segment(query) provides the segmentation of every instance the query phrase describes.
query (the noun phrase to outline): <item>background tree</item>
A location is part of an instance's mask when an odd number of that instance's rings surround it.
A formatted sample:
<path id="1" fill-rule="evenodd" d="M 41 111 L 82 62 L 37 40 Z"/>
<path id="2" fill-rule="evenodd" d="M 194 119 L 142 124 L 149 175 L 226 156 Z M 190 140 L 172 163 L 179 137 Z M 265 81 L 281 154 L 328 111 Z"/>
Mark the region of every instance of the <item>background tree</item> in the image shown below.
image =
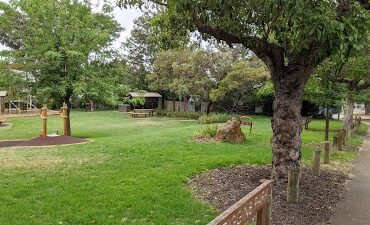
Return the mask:
<path id="1" fill-rule="evenodd" d="M 250 104 L 253 104 L 259 101 L 257 94 L 258 90 L 265 85 L 266 81 L 270 78 L 268 71 L 265 65 L 260 61 L 258 59 L 252 58 L 249 62 L 243 61 L 236 62 L 232 67 L 225 78 L 221 81 L 217 88 L 212 90 L 210 96 L 213 102 L 219 101 L 227 97 L 231 98 L 233 103 L 232 108 L 232 113 L 240 106 L 247 102 Z"/>
<path id="2" fill-rule="evenodd" d="M 186 47 L 189 42 L 189 32 L 185 30 L 174 31 L 168 28 L 167 22 L 159 21 L 157 19 L 161 12 L 161 8 L 158 8 L 157 14 L 153 14 L 150 10 L 145 10 L 141 16 L 134 20 L 134 26 L 131 32 L 131 36 L 123 43 L 123 47 L 126 51 L 126 59 L 130 66 L 130 81 L 126 84 L 139 89 L 147 89 L 148 85 L 145 78 L 149 73 L 153 71 L 153 64 L 156 54 L 161 51 L 172 49 L 181 49 Z M 157 22 L 162 24 L 160 26 L 156 26 Z"/>
<path id="3" fill-rule="evenodd" d="M 201 102 L 206 102 L 207 106 L 206 113 L 208 114 L 211 106 L 213 102 L 210 97 L 210 94 L 213 89 L 218 87 L 221 81 L 226 75 L 230 69 L 233 61 L 231 53 L 215 52 L 200 50 L 193 52 L 186 50 L 177 51 L 173 50 L 160 53 L 154 63 L 154 73 L 147 76 L 151 89 L 158 90 L 166 90 L 176 94 L 181 99 L 186 99 L 191 96 L 195 96 Z"/>
<path id="4" fill-rule="evenodd" d="M 98 53 L 106 48 L 119 36 L 119 32 L 122 30 L 119 25 L 113 18 L 110 7 L 104 7 L 105 11 L 93 11 L 91 5 L 85 2 L 81 2 L 69 0 L 53 1 L 55 0 L 37 0 L 31 1 L 18 0 L 12 1 L 8 4 L 3 4 L 1 9 L 7 12 L 0 15 L 2 21 L 9 22 L 6 26 L 10 28 L 15 35 L 20 41 L 22 47 L 18 49 L 11 44 L 5 43 L 9 47 L 13 47 L 14 51 L 15 60 L 22 63 L 28 67 L 24 70 L 33 74 L 36 79 L 37 87 L 37 95 L 45 97 L 44 101 L 53 102 L 59 106 L 65 101 L 70 108 L 70 100 L 74 93 L 74 88 L 78 82 L 84 79 L 85 71 L 88 64 L 89 57 L 93 54 Z M 70 123 L 68 119 L 68 135 L 71 135 Z M 25 25 L 20 27 L 15 26 L 20 23 Z M 16 12 L 20 12 L 21 18 Z M 14 20 L 20 20 L 17 22 L 11 22 Z"/>
<path id="5" fill-rule="evenodd" d="M 345 108 L 344 120 L 343 129 L 349 130 L 351 125 L 353 122 L 353 112 L 354 104 L 356 99 L 364 103 L 362 96 L 367 96 L 366 94 L 370 86 L 370 53 L 369 48 L 366 48 L 349 58 L 343 65 L 343 68 L 340 72 L 336 78 L 336 82 L 339 82 L 345 84 L 345 97 L 346 101 Z"/>
<path id="6" fill-rule="evenodd" d="M 286 1 L 277 3 L 273 1 L 262 4 L 258 1 L 252 1 L 248 4 L 227 1 L 197 2 L 188 0 L 177 2 L 170 1 L 166 2 L 153 1 L 168 7 L 165 16 L 169 18 L 181 18 L 185 23 L 181 23 L 192 30 L 196 29 L 202 33 L 210 35 L 229 44 L 242 44 L 256 53 L 269 67 L 276 92 L 275 107 L 275 117 L 273 121 L 283 121 L 274 125 L 274 152 L 276 152 L 274 160 L 275 171 L 278 177 L 287 175 L 287 166 L 299 168 L 300 154 L 300 140 L 301 124 L 300 109 L 304 86 L 314 67 L 325 58 L 341 47 L 345 48 L 347 43 L 338 40 L 344 40 L 351 44 L 348 37 L 352 35 L 352 42 L 360 41 L 361 31 L 366 30 L 367 18 L 359 5 L 343 1 L 338 4 L 334 2 L 324 2 L 317 4 L 313 1 Z M 289 133 L 283 135 L 280 126 L 290 125 Z M 121 1 L 122 4 L 143 4 L 142 1 L 134 0 L 132 1 Z M 321 27 L 327 27 L 324 34 Z M 284 108 L 289 108 L 284 112 L 279 112 Z M 353 33 L 359 34 L 353 38 Z M 356 26 L 347 26 L 351 23 Z M 285 159 L 281 158 L 284 154 Z M 285 118 L 289 118 L 287 122 Z M 283 142 L 285 146 L 281 146 Z"/>
<path id="7" fill-rule="evenodd" d="M 164 1 L 152 0 L 152 2 L 166 6 L 165 18 L 176 19 L 183 22 L 174 24 L 177 29 L 185 27 L 191 30 L 197 30 L 205 36 L 209 35 L 230 45 L 241 44 L 246 48 L 251 49 L 259 58 L 265 62 L 270 71 L 275 90 L 274 111 L 272 122 L 273 136 L 272 140 L 273 158 L 273 178 L 286 178 L 290 169 L 292 178 L 299 179 L 299 174 L 301 162 L 301 138 L 302 126 L 301 115 L 302 99 L 305 85 L 315 67 L 325 59 L 340 49 L 361 45 L 368 29 L 369 13 L 364 10 L 370 8 L 368 0 L 354 1 L 343 0 L 337 1 L 293 0 L 280 1 L 270 0 L 266 1 L 252 0 L 247 2 L 243 1 L 229 1 L 221 0 L 204 2 L 191 0 L 173 1 Z M 298 195 L 291 193 L 298 193 L 298 184 L 288 188 L 288 199 L 296 202 Z M 140 0 L 119 0 L 120 5 L 143 5 L 146 1 Z"/>

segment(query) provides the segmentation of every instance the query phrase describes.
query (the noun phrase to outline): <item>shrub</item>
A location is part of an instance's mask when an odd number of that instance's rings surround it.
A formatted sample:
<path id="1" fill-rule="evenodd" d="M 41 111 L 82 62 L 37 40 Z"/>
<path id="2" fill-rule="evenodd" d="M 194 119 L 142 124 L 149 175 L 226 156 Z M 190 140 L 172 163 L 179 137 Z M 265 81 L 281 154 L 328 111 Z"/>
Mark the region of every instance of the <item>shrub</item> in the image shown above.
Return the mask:
<path id="1" fill-rule="evenodd" d="M 194 137 L 197 138 L 212 138 L 216 136 L 218 130 L 218 126 L 216 125 L 207 125 L 203 127 L 202 130 L 194 134 Z"/>
<path id="2" fill-rule="evenodd" d="M 182 118 L 198 120 L 202 113 L 198 112 L 182 112 L 172 111 L 160 110 L 156 110 L 157 114 L 155 115 L 162 117 Z"/>
<path id="3" fill-rule="evenodd" d="M 202 124 L 222 123 L 224 123 L 231 119 L 234 116 L 229 114 L 223 113 L 212 113 L 207 116 L 208 115 L 202 115 L 198 120 L 199 123 Z"/>

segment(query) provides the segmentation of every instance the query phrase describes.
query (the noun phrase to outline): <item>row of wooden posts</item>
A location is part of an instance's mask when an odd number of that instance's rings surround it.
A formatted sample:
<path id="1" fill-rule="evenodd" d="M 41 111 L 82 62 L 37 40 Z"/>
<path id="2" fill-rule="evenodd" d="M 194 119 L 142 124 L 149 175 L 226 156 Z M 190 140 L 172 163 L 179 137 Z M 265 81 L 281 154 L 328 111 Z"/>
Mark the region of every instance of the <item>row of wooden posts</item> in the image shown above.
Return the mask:
<path id="1" fill-rule="evenodd" d="M 330 162 L 330 156 L 337 151 L 343 151 L 345 146 L 348 139 L 356 130 L 358 128 L 361 126 L 361 117 L 356 116 L 349 130 L 343 130 L 339 131 L 335 137 L 333 138 L 333 142 L 331 147 L 329 141 L 325 141 L 324 154 L 324 161 L 323 159 L 324 164 L 329 164 Z M 321 153 L 321 149 L 317 149 L 314 151 L 313 158 L 313 173 L 317 176 L 321 175 L 320 174 Z"/>
<path id="2" fill-rule="evenodd" d="M 329 141 L 324 141 L 324 155 L 323 164 L 330 164 L 330 156 L 337 151 L 343 151 L 346 144 L 347 139 L 361 126 L 361 117 L 356 116 L 353 123 L 348 131 L 346 130 L 342 130 L 334 137 L 332 147 Z M 300 169 L 296 169 L 290 168 L 288 172 L 287 201 L 290 202 L 298 202 L 298 189 L 299 185 Z M 321 153 L 321 148 L 314 150 L 313 159 L 313 163 L 312 163 L 314 175 L 318 176 L 320 175 Z"/>
<path id="3" fill-rule="evenodd" d="M 41 108 L 41 111 L 40 116 L 43 122 L 41 133 L 43 138 L 47 138 L 48 137 L 47 130 L 47 120 L 48 116 L 47 111 L 48 113 L 48 108 L 45 106 Z M 66 103 L 63 103 L 63 107 L 60 108 L 60 115 L 63 119 L 63 123 L 64 131 L 63 135 L 69 135 L 67 134 L 68 116 L 68 107 Z"/>

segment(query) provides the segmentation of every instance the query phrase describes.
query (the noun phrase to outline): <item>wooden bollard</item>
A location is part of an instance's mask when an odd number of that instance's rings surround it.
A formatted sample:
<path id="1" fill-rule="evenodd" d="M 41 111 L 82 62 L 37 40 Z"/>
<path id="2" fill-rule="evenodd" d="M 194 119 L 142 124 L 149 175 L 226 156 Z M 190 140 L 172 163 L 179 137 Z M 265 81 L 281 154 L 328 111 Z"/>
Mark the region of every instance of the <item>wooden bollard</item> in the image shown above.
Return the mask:
<path id="1" fill-rule="evenodd" d="M 41 112 L 40 116 L 43 121 L 42 133 L 42 137 L 45 138 L 47 138 L 47 112 L 48 110 L 46 106 L 45 106 L 41 108 Z"/>
<path id="2" fill-rule="evenodd" d="M 333 138 L 333 142 L 331 150 L 333 150 L 331 152 L 333 153 L 337 150 L 338 146 L 338 137 L 336 136 L 334 137 Z"/>
<path id="3" fill-rule="evenodd" d="M 346 146 L 346 141 L 348 136 L 346 135 L 348 135 L 348 131 L 346 130 L 342 130 L 342 138 L 343 146 Z"/>
<path id="4" fill-rule="evenodd" d="M 320 161 L 321 151 L 320 149 L 316 149 L 314 152 L 313 159 L 313 172 L 315 176 L 320 176 Z"/>
<path id="5" fill-rule="evenodd" d="M 68 119 L 68 107 L 66 103 L 63 103 L 63 107 L 60 108 L 60 114 L 63 119 L 64 135 L 67 135 Z"/>
<path id="6" fill-rule="evenodd" d="M 325 141 L 324 150 L 324 164 L 329 164 L 330 162 L 330 145 L 329 141 Z"/>
<path id="7" fill-rule="evenodd" d="M 343 137 L 343 132 L 338 132 L 337 135 L 337 149 L 338 151 L 342 151 L 343 149 L 343 139 L 342 141 Z"/>
<path id="8" fill-rule="evenodd" d="M 358 119 L 358 127 L 360 127 L 362 122 L 362 118 L 360 116 Z"/>
<path id="9" fill-rule="evenodd" d="M 297 169 L 289 168 L 288 175 L 288 179 L 287 196 L 287 200 L 289 203 L 293 203 L 298 202 L 298 195 L 299 185 L 300 169 Z"/>

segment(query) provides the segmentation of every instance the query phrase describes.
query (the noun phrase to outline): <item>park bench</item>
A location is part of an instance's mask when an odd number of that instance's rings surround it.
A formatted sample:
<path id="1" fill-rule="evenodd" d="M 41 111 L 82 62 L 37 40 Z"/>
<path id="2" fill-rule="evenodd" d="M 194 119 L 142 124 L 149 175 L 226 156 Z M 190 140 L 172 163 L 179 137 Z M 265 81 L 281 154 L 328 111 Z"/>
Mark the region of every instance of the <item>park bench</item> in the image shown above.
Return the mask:
<path id="1" fill-rule="evenodd" d="M 155 109 L 134 109 L 134 113 L 146 113 L 150 116 L 153 116 L 154 110 Z"/>
<path id="2" fill-rule="evenodd" d="M 241 224 L 245 224 L 254 218 L 257 213 L 256 224 L 259 225 L 271 225 L 271 218 L 272 196 L 272 181 L 266 180 L 259 186 L 236 203 L 229 208 L 208 224 L 209 225 L 224 225 Z"/>
<path id="3" fill-rule="evenodd" d="M 251 133 L 253 125 L 253 122 L 251 117 L 247 116 L 242 116 L 241 118 L 240 116 L 241 124 L 243 125 L 250 126 L 250 133 Z"/>
<path id="4" fill-rule="evenodd" d="M 5 118 L 0 117 L 0 126 L 1 124 L 6 122 Z"/>
<path id="5" fill-rule="evenodd" d="M 149 113 L 145 113 L 133 112 L 129 112 L 129 115 L 130 113 L 132 117 L 137 117 L 142 116 L 146 117 L 149 116 Z"/>
<path id="6" fill-rule="evenodd" d="M 308 129 L 308 126 L 311 121 L 312 121 L 313 117 L 313 115 L 312 115 L 308 117 L 302 117 L 302 125 L 304 125 L 305 129 Z"/>

